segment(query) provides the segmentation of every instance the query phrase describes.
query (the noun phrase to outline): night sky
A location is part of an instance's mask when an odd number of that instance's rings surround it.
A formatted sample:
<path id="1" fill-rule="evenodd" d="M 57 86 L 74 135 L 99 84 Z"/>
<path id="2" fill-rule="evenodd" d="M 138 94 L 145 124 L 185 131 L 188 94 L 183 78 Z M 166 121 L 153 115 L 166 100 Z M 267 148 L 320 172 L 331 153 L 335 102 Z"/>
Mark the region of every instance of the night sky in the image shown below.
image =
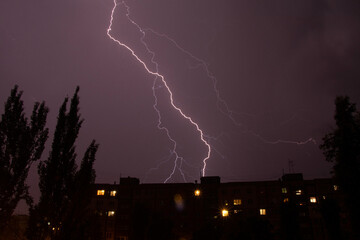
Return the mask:
<path id="1" fill-rule="evenodd" d="M 326 162 L 319 147 L 322 137 L 334 127 L 334 100 L 337 95 L 347 94 L 355 104 L 360 102 L 360 4 L 358 0 L 272 1 L 155 0 L 127 0 L 130 18 L 147 31 L 143 40 L 154 54 L 160 74 L 164 76 L 173 94 L 174 104 L 199 125 L 211 147 L 211 156 L 207 162 L 206 175 L 219 175 L 223 181 L 248 181 L 278 179 L 284 171 L 302 172 L 305 178 L 329 177 L 331 165 Z M 171 107 L 165 86 L 145 69 L 132 55 L 130 51 L 111 40 L 106 32 L 114 4 L 112 0 L 38 0 L 34 1 L 2 0 L 0 4 L 0 94 L 1 112 L 12 87 L 16 84 L 24 91 L 23 98 L 28 116 L 35 101 L 45 101 L 50 110 L 47 126 L 51 129 L 47 146 L 51 144 L 58 110 L 65 96 L 72 96 L 78 84 L 80 88 L 80 113 L 85 120 L 77 142 L 78 161 L 93 138 L 100 143 L 96 164 L 97 182 L 112 183 L 121 177 L 139 177 L 141 182 L 164 182 L 174 168 L 173 144 L 168 138 L 165 130 L 158 130 L 158 115 L 154 108 L 153 85 L 157 98 L 157 107 L 161 111 L 162 127 L 167 127 L 172 138 L 177 141 L 177 153 L 184 160 L 178 159 L 177 166 L 185 173 L 183 178 L 178 168 L 169 182 L 192 182 L 199 179 L 207 149 L 194 126 Z M 119 5 L 114 13 L 111 35 L 128 46 L 155 72 L 156 67 L 151 61 L 151 56 L 141 41 L 141 32 L 127 19 L 125 5 Z M 28 181 L 36 200 L 38 194 L 36 164 L 29 175 Z M 50 151 L 49 147 L 43 152 L 43 159 L 47 158 Z"/>

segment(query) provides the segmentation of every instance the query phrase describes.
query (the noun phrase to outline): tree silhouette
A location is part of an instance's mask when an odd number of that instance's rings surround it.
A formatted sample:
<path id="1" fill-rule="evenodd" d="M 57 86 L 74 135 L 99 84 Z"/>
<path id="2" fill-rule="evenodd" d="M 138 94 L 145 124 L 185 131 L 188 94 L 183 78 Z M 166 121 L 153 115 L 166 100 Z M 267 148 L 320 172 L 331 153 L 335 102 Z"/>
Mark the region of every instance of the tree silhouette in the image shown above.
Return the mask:
<path id="1" fill-rule="evenodd" d="M 330 240 L 344 239 L 342 235 L 340 221 L 340 208 L 335 200 L 329 197 L 321 200 L 320 205 L 320 211 L 324 219 L 325 224 L 328 234 Z"/>
<path id="2" fill-rule="evenodd" d="M 30 123 L 24 113 L 23 101 L 21 100 L 22 92 L 18 92 L 18 86 L 16 85 L 11 91 L 11 94 L 5 104 L 5 112 L 2 114 L 0 122 L 0 234 L 9 221 L 12 214 L 18 203 L 21 199 L 25 199 L 28 204 L 32 205 L 32 199 L 29 195 L 28 191 L 28 187 L 25 183 L 31 164 L 40 158 L 44 149 L 44 145 L 48 137 L 48 130 L 45 126 L 48 110 L 44 103 L 35 103 L 33 109 Z"/>
<path id="3" fill-rule="evenodd" d="M 336 108 L 335 113 L 335 119 L 337 128 L 328 134 L 323 139 L 323 144 L 319 147 L 323 150 L 326 160 L 334 163 L 333 170 L 334 177 L 342 192 L 345 194 L 347 207 L 351 218 L 354 236 L 354 239 L 360 239 L 360 222 L 359 218 L 360 214 L 360 208 L 358 202 L 360 198 L 360 114 L 356 109 L 355 104 L 350 102 L 349 97 L 345 96 L 338 96 L 335 101 Z"/>
<path id="4" fill-rule="evenodd" d="M 89 199 L 91 199 L 92 191 L 92 184 L 94 184 L 96 175 L 93 166 L 95 159 L 95 157 L 98 147 L 94 139 L 88 148 L 85 153 L 79 170 L 75 175 L 75 179 L 72 191 L 70 206 L 68 207 L 63 226 L 63 230 L 61 232 L 61 239 L 88 239 L 92 237 L 88 230 L 91 229 L 93 223 L 92 218 L 94 217 L 92 213 L 88 207 Z"/>
<path id="5" fill-rule="evenodd" d="M 87 220 L 90 213 L 87 208 L 89 201 L 91 184 L 93 184 L 95 179 L 95 173 L 93 165 L 98 146 L 93 140 L 88 148 L 83 158 L 80 169 L 77 172 L 75 146 L 75 142 L 77 138 L 83 121 L 79 113 L 79 96 L 78 98 L 79 87 L 77 87 L 74 95 L 71 100 L 69 113 L 67 109 L 68 98 L 66 98 L 59 110 L 58 118 L 51 151 L 47 160 L 40 162 L 38 169 L 40 180 L 39 184 L 41 195 L 39 203 L 33 208 L 30 211 L 28 234 L 29 239 L 86 239 L 86 228 L 91 225 Z"/>

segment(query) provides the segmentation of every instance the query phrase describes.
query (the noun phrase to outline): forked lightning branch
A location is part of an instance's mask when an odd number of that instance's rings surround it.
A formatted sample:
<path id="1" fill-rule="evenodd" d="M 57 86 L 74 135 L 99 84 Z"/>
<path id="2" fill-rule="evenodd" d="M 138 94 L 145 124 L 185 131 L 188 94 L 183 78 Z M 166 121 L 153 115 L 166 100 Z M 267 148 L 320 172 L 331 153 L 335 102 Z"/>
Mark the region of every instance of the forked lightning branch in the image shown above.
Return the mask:
<path id="1" fill-rule="evenodd" d="M 182 109 L 175 105 L 174 101 L 174 97 L 172 92 L 168 85 L 166 80 L 164 76 L 158 72 L 157 68 L 155 72 L 150 70 L 149 66 L 138 55 L 133 49 L 113 36 L 111 34 L 113 23 L 114 18 L 114 14 L 118 6 L 123 6 L 126 10 L 126 16 L 129 22 L 135 26 L 141 33 L 144 38 L 146 32 L 135 22 L 130 18 L 129 13 L 130 15 L 129 8 L 124 1 L 118 1 L 114 0 L 114 5 L 111 12 L 110 21 L 107 31 L 107 34 L 111 40 L 112 40 L 120 46 L 126 48 L 139 63 L 147 72 L 155 77 L 155 79 L 160 79 L 162 83 L 165 87 L 169 94 L 169 100 L 172 107 L 185 119 L 195 127 L 197 131 L 202 142 L 203 142 L 207 149 L 206 157 L 201 161 L 203 162 L 202 175 L 205 177 L 207 160 L 210 158 L 211 152 L 211 147 L 207 140 L 205 140 L 205 135 L 203 131 L 197 123 L 189 116 L 184 113 Z M 159 117 L 158 128 L 166 131 L 167 135 L 169 139 L 173 144 L 173 152 L 176 157 L 174 164 L 173 169 L 169 176 L 165 181 L 166 182 L 171 178 L 177 169 L 183 174 L 181 170 L 181 164 L 177 162 L 182 160 L 177 153 L 176 148 L 177 145 L 175 140 L 170 136 L 170 132 L 167 128 L 162 126 L 161 121 L 161 117 L 160 113 L 155 104 L 154 107 L 157 112 Z M 141 39 L 140 40 L 147 50 L 149 54 L 153 56 L 152 61 L 157 67 L 158 65 L 154 60 L 154 52 L 150 51 L 146 43 Z M 153 91 L 156 102 L 157 100 L 155 92 L 153 87 Z"/>

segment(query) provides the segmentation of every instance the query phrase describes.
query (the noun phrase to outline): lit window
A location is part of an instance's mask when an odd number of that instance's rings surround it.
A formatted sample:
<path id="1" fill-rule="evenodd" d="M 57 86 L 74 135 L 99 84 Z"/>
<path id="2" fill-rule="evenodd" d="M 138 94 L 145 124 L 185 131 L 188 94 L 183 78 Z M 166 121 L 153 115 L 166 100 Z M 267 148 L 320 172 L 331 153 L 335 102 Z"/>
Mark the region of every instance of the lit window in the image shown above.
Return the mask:
<path id="1" fill-rule="evenodd" d="M 317 201 L 316 197 L 310 197 L 310 202 L 312 203 L 316 203 Z"/>
<path id="2" fill-rule="evenodd" d="M 110 217 L 115 215 L 115 211 L 108 211 L 108 216 Z"/>
<path id="3" fill-rule="evenodd" d="M 283 203 L 289 202 L 289 198 L 284 198 L 283 202 L 285 202 Z"/>
<path id="4" fill-rule="evenodd" d="M 194 193 L 195 196 L 200 196 L 200 192 L 201 193 L 199 189 L 196 189 Z"/>
<path id="5" fill-rule="evenodd" d="M 225 217 L 229 216 L 229 214 L 228 210 L 224 209 L 222 211 L 222 216 Z"/>
<path id="6" fill-rule="evenodd" d="M 234 199 L 233 201 L 233 205 L 241 205 L 242 203 L 241 199 Z"/>
<path id="7" fill-rule="evenodd" d="M 300 190 L 296 190 L 296 195 L 302 195 L 302 190 L 298 189 Z"/>
<path id="8" fill-rule="evenodd" d="M 337 185 L 333 185 L 333 187 L 334 191 L 338 191 L 339 190 L 339 186 Z"/>
<path id="9" fill-rule="evenodd" d="M 110 196 L 114 196 L 112 197 L 116 196 L 116 191 L 114 190 L 110 192 Z"/>
<path id="10" fill-rule="evenodd" d="M 260 215 L 266 215 L 266 209 L 260 209 L 259 213 L 260 211 Z"/>
<path id="11" fill-rule="evenodd" d="M 327 199 L 326 198 L 326 196 L 322 196 L 323 200 Z"/>
<path id="12" fill-rule="evenodd" d="M 287 189 L 286 188 L 282 188 L 282 193 L 285 194 L 287 193 Z"/>
<path id="13" fill-rule="evenodd" d="M 105 190 L 97 190 L 97 194 L 98 196 L 103 195 L 105 194 Z"/>
<path id="14" fill-rule="evenodd" d="M 236 214 L 240 212 L 240 210 L 236 209 L 234 211 L 235 215 Z"/>

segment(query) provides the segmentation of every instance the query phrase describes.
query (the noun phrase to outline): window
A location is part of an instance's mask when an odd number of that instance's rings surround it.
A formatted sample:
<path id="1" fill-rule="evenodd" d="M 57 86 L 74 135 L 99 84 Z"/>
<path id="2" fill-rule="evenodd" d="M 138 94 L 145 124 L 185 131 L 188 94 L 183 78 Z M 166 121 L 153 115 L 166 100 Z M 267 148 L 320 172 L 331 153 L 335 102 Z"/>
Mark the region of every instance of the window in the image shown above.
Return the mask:
<path id="1" fill-rule="evenodd" d="M 240 195 L 241 192 L 240 189 L 236 189 L 233 191 L 233 195 Z"/>
<path id="2" fill-rule="evenodd" d="M 99 196 L 103 196 L 105 194 L 105 190 L 97 190 L 97 195 Z"/>
<path id="3" fill-rule="evenodd" d="M 282 193 L 285 194 L 287 193 L 287 188 L 282 188 Z"/>
<path id="4" fill-rule="evenodd" d="M 261 215 L 263 216 L 266 215 L 266 209 L 261 209 L 259 210 L 260 214 Z"/>
<path id="5" fill-rule="evenodd" d="M 299 215 L 301 217 L 306 217 L 306 213 L 304 212 L 300 212 Z"/>
<path id="6" fill-rule="evenodd" d="M 316 203 L 317 201 L 316 197 L 310 197 L 310 202 L 312 203 Z"/>
<path id="7" fill-rule="evenodd" d="M 97 209 L 99 209 L 103 207 L 104 203 L 104 201 L 102 200 L 97 200 L 96 205 Z"/>
<path id="8" fill-rule="evenodd" d="M 289 198 L 284 198 L 283 201 L 284 203 L 289 202 Z"/>
<path id="9" fill-rule="evenodd" d="M 334 191 L 338 191 L 339 190 L 339 186 L 337 185 L 333 185 L 333 187 Z"/>
<path id="10" fill-rule="evenodd" d="M 199 195 L 200 197 L 200 193 L 201 193 L 199 189 L 197 189 L 194 191 L 194 195 L 198 197 Z"/>
<path id="11" fill-rule="evenodd" d="M 114 190 L 110 192 L 110 196 L 111 196 L 115 197 L 116 195 L 116 191 Z"/>
<path id="12" fill-rule="evenodd" d="M 115 215 L 115 211 L 108 211 L 108 216 L 110 217 Z"/>
<path id="13" fill-rule="evenodd" d="M 225 217 L 229 216 L 229 214 L 228 210 L 224 209 L 222 211 L 222 216 Z"/>
<path id="14" fill-rule="evenodd" d="M 122 225 L 117 228 L 121 231 L 126 231 L 130 228 L 129 227 L 128 225 Z"/>
<path id="15" fill-rule="evenodd" d="M 298 189 L 300 190 L 296 190 L 296 195 L 302 195 L 302 190 Z"/>
<path id="16" fill-rule="evenodd" d="M 241 205 L 242 203 L 241 199 L 234 199 L 233 201 L 233 205 Z"/>
<path id="17" fill-rule="evenodd" d="M 240 210 L 236 209 L 234 211 L 235 215 L 236 214 L 240 212 Z"/>

